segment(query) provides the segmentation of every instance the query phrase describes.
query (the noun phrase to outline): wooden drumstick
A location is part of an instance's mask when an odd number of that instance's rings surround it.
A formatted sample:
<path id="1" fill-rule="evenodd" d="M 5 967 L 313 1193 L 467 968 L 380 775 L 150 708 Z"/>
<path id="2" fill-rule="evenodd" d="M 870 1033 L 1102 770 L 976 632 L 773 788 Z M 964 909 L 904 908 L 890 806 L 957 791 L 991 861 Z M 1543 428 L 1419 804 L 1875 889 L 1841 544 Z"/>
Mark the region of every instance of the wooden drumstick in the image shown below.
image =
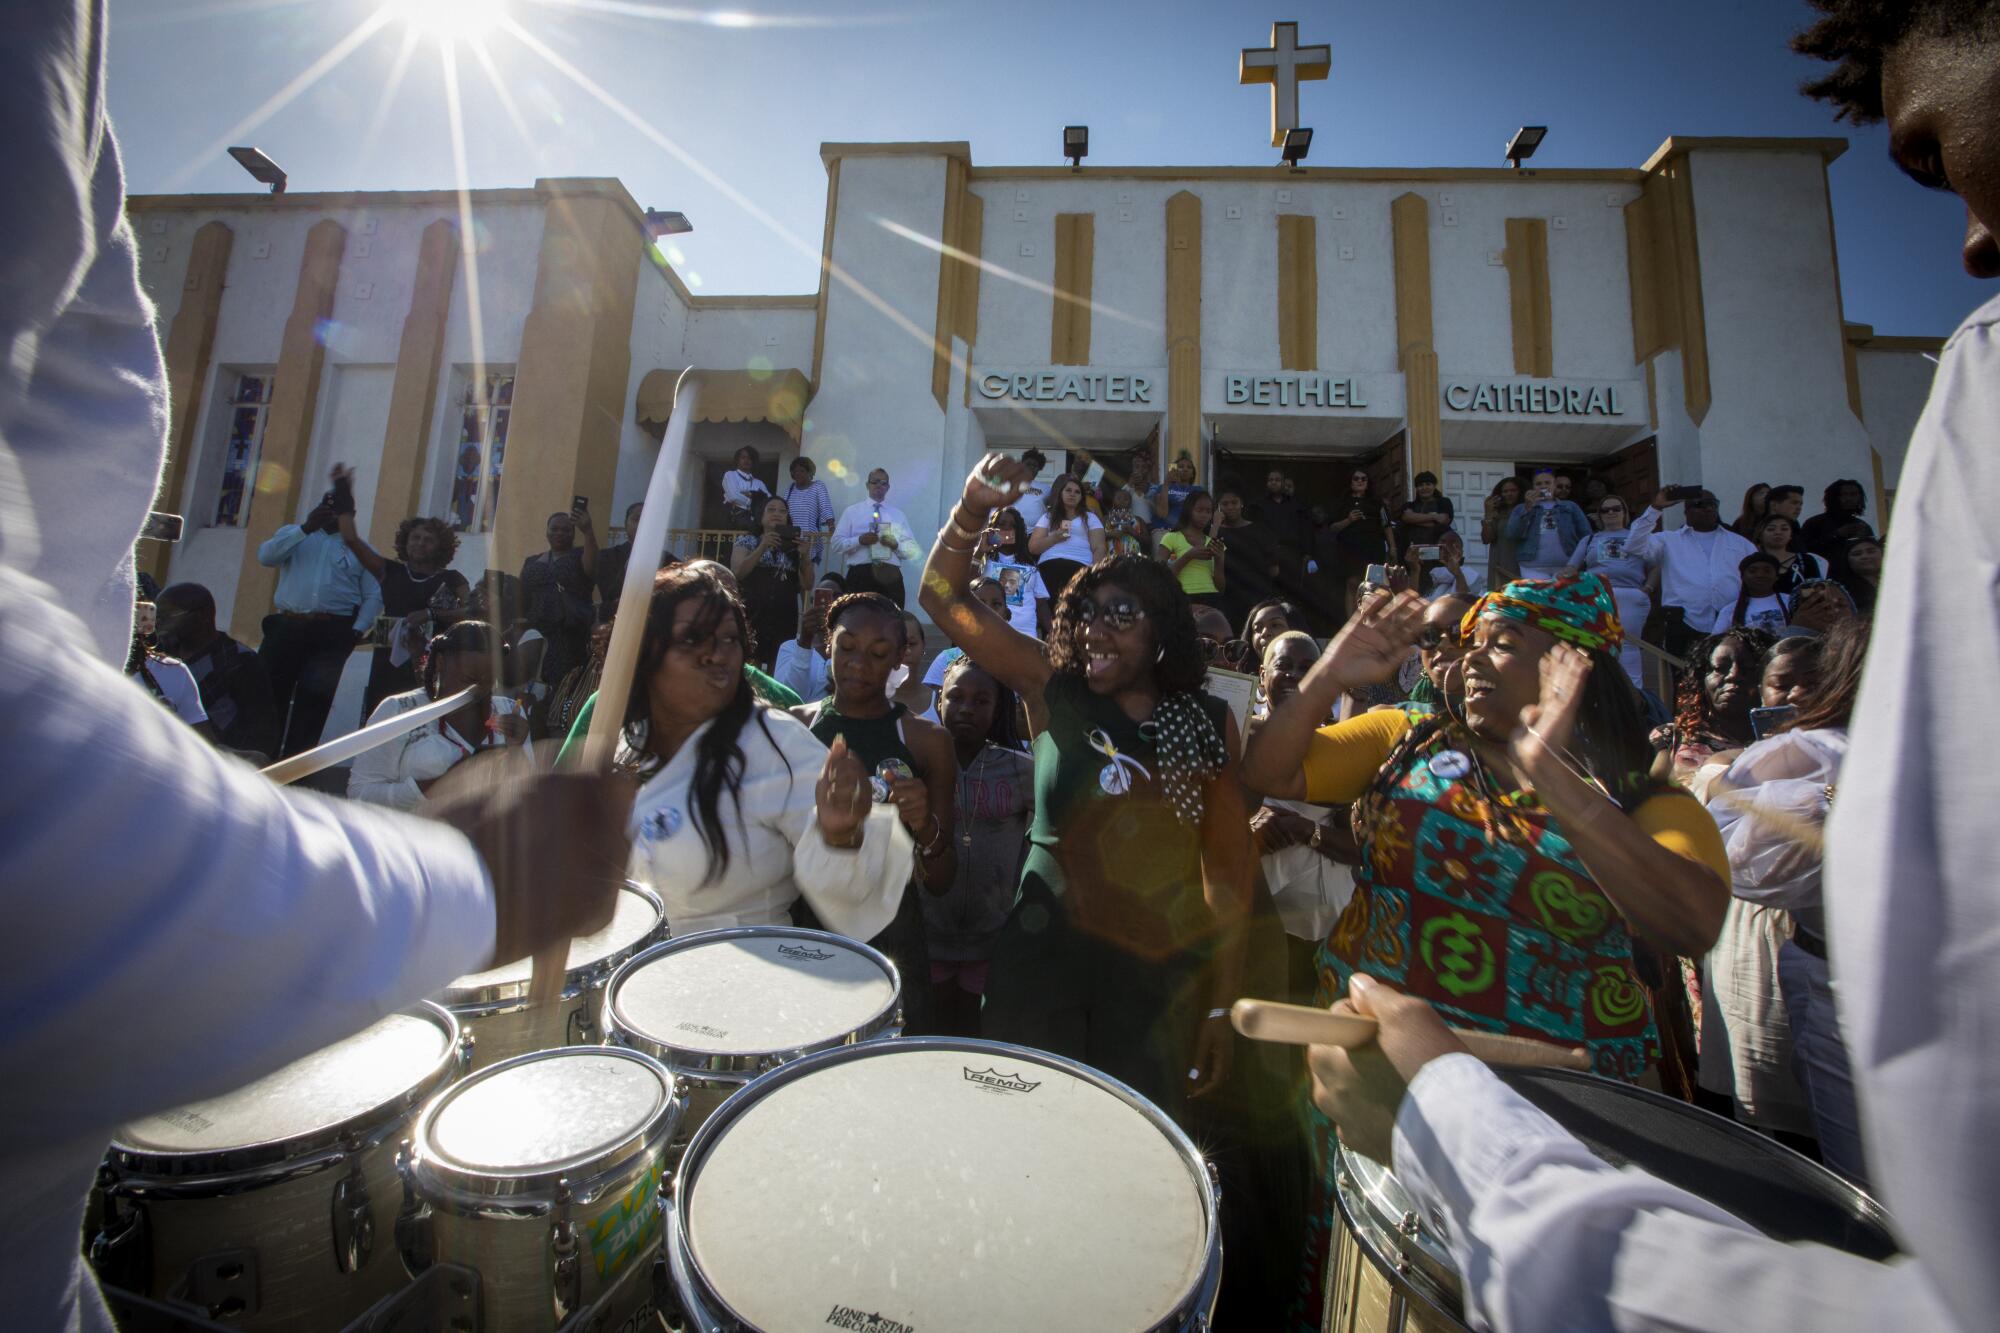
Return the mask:
<path id="1" fill-rule="evenodd" d="M 1231 1023 L 1241 1035 L 1254 1040 L 1297 1045 L 1324 1045 L 1355 1048 L 1375 1041 L 1378 1025 L 1372 1018 L 1271 1001 L 1240 999 L 1231 1007 Z M 1451 1032 L 1479 1059 L 1493 1065 L 1532 1066 L 1589 1071 L 1592 1065 L 1588 1054 L 1580 1049 L 1520 1036 L 1454 1028 Z"/>
<path id="2" fill-rule="evenodd" d="M 474 691 L 469 687 L 458 693 L 361 728 L 349 734 L 268 765 L 260 771 L 273 782 L 282 785 L 294 782 L 403 735 L 435 719 L 449 714 L 469 699 Z"/>
<path id="3" fill-rule="evenodd" d="M 611 768 L 631 692 L 660 551 L 664 549 L 674 487 L 698 405 L 700 379 L 691 368 L 683 371 L 677 382 L 668 425 L 643 502 L 642 516 L 636 532 L 631 535 L 633 554 L 628 563 L 619 603 L 628 612 L 615 618 L 579 766 L 583 772 L 604 772 Z M 529 992 L 530 1004 L 547 1004 L 559 997 L 566 975 L 568 945 L 566 941 L 537 952 L 532 958 Z"/>

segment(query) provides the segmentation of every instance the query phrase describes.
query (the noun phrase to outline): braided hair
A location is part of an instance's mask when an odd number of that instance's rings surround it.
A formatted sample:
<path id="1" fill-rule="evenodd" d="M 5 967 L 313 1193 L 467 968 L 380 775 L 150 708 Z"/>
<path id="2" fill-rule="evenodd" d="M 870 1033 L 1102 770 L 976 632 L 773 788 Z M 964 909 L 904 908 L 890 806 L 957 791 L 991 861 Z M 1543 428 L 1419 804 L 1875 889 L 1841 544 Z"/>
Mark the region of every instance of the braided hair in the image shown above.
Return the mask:
<path id="1" fill-rule="evenodd" d="M 1200 691 L 1206 672 L 1190 603 L 1175 574 L 1163 562 L 1132 554 L 1106 557 L 1075 577 L 1056 601 L 1047 648 L 1053 673 L 1084 683 L 1087 667 L 1082 607 L 1099 587 L 1114 587 L 1131 595 L 1140 605 L 1153 632 L 1158 655 L 1150 670 L 1160 695 L 1151 724 L 1158 755 L 1159 784 L 1179 822 L 1199 824 L 1204 788 L 1227 765 L 1227 744 L 1202 705 Z"/>
<path id="2" fill-rule="evenodd" d="M 1804 95 L 1833 104 L 1836 117 L 1862 126 L 1883 120 L 1882 74 L 1888 55 L 1911 36 L 1991 38 L 2000 27 L 2000 5 L 1991 0 L 1809 0 L 1822 17 L 1790 40 L 1795 53 L 1833 63 L 1834 69 L 1802 85 Z"/>
<path id="3" fill-rule="evenodd" d="M 424 651 L 422 661 L 422 681 L 426 697 L 436 700 L 440 694 L 442 658 L 449 653 L 476 653 L 483 656 L 491 653 L 491 641 L 487 624 L 467 619 L 450 626 L 445 632 L 430 639 Z"/>
<path id="4" fill-rule="evenodd" d="M 1734 642 L 1740 650 L 1753 656 L 1757 665 L 1756 676 L 1760 678 L 1762 664 L 1776 639 L 1770 632 L 1751 627 L 1736 626 L 1699 641 L 1690 653 L 1688 669 L 1681 675 L 1678 687 L 1676 716 L 1672 725 L 1674 744 L 1703 737 L 1727 739 L 1715 731 L 1711 708 L 1705 688 L 1705 680 L 1717 651 L 1726 643 Z"/>
<path id="5" fill-rule="evenodd" d="M 992 681 L 995 691 L 995 715 L 986 737 L 988 742 L 1005 749 L 1018 752 L 1026 748 L 1020 731 L 1016 693 L 967 655 L 961 655 L 948 665 L 941 679 L 938 696 L 941 703 L 945 691 L 956 677 L 967 671 L 979 671 Z"/>

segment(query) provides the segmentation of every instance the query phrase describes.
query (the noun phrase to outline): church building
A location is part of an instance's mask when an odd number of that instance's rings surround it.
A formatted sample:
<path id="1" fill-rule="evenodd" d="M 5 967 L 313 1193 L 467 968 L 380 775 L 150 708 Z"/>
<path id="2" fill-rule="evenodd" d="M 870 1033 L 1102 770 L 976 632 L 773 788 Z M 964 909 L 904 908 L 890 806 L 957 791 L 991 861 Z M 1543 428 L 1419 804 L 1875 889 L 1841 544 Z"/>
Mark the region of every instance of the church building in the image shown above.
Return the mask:
<path id="1" fill-rule="evenodd" d="M 640 205 L 616 179 L 545 179 L 515 190 L 133 197 L 129 204 L 171 377 L 173 434 L 161 508 L 186 515 L 186 539 L 150 554 L 156 576 L 209 585 L 231 633 L 254 643 L 275 583 L 255 547 L 313 505 L 336 461 L 355 468 L 362 529 L 384 551 L 404 516 L 446 514 L 463 533 L 457 568 L 475 578 L 490 562 L 511 572 L 542 547 L 546 517 L 586 496 L 602 539 L 647 487 L 682 370 L 705 372 L 671 522 L 682 544 L 720 528 L 720 476 L 740 446 L 756 447 L 764 480 L 782 495 L 791 458 L 810 455 L 840 509 L 879 465 L 926 541 L 985 449 L 1087 450 L 1105 462 L 1144 448 L 1259 488 L 1268 466 L 1284 466 L 1306 498 L 1332 494 L 1357 464 L 1393 499 L 1424 469 L 1441 476 L 1476 561 L 1480 503 L 1500 478 L 1549 463 L 1644 502 L 1658 483 L 1701 483 L 1719 495 L 1727 519 L 1753 481 L 1804 484 L 1810 513 L 1833 478 L 1862 480 L 1878 530 L 1942 339 L 1879 337 L 1843 310 L 1826 171 L 1843 139 L 1675 138 L 1640 163 L 1588 169 L 1458 168 L 1003 166 L 977 163 L 967 142 L 823 143 L 827 197 L 818 290 L 789 297 L 697 294 L 661 253 Z M 1269 51 L 1244 53 L 1244 81 L 1272 83 L 1274 145 L 1296 129 L 1297 81 L 1319 71 L 1281 26 Z"/>

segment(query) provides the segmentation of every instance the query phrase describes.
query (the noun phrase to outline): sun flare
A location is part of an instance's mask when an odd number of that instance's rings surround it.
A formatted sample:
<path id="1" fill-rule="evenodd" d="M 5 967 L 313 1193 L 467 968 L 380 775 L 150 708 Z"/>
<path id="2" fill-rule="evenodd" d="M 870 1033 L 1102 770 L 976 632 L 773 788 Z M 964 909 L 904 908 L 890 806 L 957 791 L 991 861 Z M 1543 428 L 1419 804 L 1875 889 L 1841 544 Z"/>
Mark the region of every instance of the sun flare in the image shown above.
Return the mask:
<path id="1" fill-rule="evenodd" d="M 482 37 L 507 18 L 507 0 L 391 0 L 390 7 L 396 15 L 418 32 L 434 38 L 472 41 Z"/>

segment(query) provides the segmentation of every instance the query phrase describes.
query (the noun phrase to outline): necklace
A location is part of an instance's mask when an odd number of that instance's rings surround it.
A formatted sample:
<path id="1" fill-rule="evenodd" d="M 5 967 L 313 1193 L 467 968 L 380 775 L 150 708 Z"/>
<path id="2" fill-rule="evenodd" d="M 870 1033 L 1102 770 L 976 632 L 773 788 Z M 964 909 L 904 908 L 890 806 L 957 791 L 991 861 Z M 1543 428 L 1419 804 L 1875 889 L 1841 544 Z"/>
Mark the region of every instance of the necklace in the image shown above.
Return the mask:
<path id="1" fill-rule="evenodd" d="M 968 787 L 968 779 L 977 780 L 987 761 L 988 755 L 986 749 L 973 757 L 972 763 L 959 771 L 955 816 L 960 822 L 959 842 L 961 849 L 969 853 L 972 843 L 972 833 Z"/>

